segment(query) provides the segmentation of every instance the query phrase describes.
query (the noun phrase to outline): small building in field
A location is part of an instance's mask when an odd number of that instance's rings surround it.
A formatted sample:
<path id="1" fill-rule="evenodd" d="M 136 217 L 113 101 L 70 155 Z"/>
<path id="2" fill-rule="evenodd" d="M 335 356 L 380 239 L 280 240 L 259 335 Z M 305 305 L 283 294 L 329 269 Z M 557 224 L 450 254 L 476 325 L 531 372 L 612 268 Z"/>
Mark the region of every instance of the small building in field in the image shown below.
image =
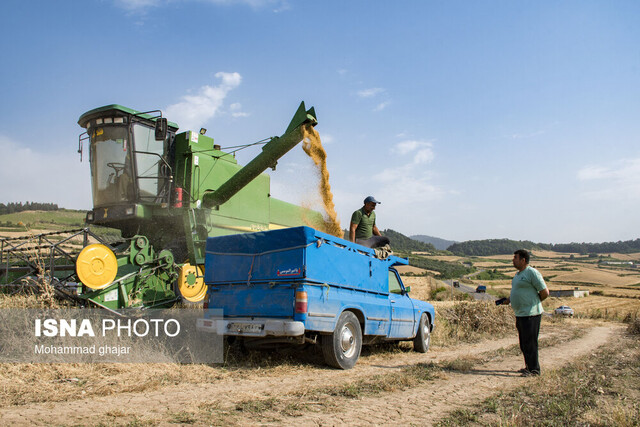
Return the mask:
<path id="1" fill-rule="evenodd" d="M 578 298 L 585 297 L 589 296 L 589 290 L 580 290 L 576 286 L 576 288 L 568 290 L 550 290 L 549 293 L 550 297 L 569 297 Z"/>

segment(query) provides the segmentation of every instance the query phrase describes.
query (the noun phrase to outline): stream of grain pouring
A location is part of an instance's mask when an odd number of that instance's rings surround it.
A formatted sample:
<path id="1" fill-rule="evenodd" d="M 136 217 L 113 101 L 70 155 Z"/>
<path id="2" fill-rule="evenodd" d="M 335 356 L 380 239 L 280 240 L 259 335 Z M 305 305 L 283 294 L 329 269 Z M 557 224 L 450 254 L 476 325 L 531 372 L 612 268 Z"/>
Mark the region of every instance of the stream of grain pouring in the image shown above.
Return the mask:
<path id="1" fill-rule="evenodd" d="M 343 231 L 338 220 L 329 181 L 329 173 L 326 164 L 326 152 L 323 147 L 318 132 L 311 126 L 304 126 L 303 131 L 304 138 L 302 146 L 304 151 L 313 161 L 316 166 L 320 181 L 319 184 L 319 189 L 326 217 L 324 221 L 325 231 L 330 234 L 342 238 L 343 236 Z"/>

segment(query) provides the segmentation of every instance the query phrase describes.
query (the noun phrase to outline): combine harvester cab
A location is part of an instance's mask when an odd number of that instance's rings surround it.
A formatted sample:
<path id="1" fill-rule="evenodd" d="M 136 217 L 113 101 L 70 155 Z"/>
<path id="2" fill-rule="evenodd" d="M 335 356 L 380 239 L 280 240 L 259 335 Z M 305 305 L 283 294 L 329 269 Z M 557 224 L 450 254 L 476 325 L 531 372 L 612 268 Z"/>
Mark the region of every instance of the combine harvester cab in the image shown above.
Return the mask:
<path id="1" fill-rule="evenodd" d="M 73 231 L 83 234 L 81 243 L 65 249 L 58 243 L 35 243 L 34 236 L 21 240 L 1 239 L 0 261 L 5 268 L 0 275 L 0 284 L 17 285 L 29 277 L 46 276 L 55 289 L 75 299 L 113 310 L 131 307 L 166 307 L 181 299 L 192 302 L 202 301 L 207 289 L 204 280 L 205 246 L 207 237 L 282 228 L 307 224 L 317 226 L 323 221 L 319 213 L 275 199 L 270 196 L 270 176 L 262 172 L 270 167 L 274 168 L 278 159 L 303 140 L 303 127 L 317 125 L 314 108 L 307 110 L 302 102 L 283 135 L 268 139 L 261 153 L 244 167 L 238 165 L 234 155 L 223 151 L 209 136 L 191 131 L 177 133 L 178 125 L 163 118 L 160 111 L 141 112 L 118 105 L 109 105 L 86 112 L 77 123 L 87 131 L 79 137 L 79 151 L 82 161 L 84 141 L 88 143 L 93 199 L 93 209 L 86 214 L 87 225 L 110 227 L 119 230 L 123 240 L 114 245 L 107 243 L 89 229 Z M 44 267 L 35 258 L 51 260 Z"/>

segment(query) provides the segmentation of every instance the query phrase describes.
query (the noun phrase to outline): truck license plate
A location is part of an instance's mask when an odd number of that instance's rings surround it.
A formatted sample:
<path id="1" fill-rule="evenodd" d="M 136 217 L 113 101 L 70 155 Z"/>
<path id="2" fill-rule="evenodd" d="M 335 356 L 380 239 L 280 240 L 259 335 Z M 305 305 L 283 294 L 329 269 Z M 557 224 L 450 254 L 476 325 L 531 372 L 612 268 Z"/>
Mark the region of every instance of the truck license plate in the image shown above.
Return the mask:
<path id="1" fill-rule="evenodd" d="M 257 333 L 261 332 L 263 327 L 261 324 L 233 322 L 228 324 L 227 328 L 232 331 L 238 332 L 253 333 Z"/>

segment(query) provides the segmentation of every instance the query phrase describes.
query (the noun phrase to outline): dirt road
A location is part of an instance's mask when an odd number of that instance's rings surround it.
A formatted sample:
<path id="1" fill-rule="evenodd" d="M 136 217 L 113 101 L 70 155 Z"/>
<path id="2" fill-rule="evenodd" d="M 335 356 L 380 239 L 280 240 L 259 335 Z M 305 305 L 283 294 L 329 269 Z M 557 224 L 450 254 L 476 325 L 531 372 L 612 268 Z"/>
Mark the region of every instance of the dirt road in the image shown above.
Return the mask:
<path id="1" fill-rule="evenodd" d="M 210 383 L 171 386 L 144 393 L 123 393 L 95 398 L 89 398 L 63 402 L 31 404 L 0 408 L 0 425 L 112 425 L 135 424 L 158 425 L 334 425 L 409 424 L 430 425 L 454 409 L 477 404 L 490 395 L 522 385 L 532 379 L 519 377 L 516 371 L 524 365 L 516 347 L 516 336 L 450 348 L 433 348 L 426 355 L 410 352 L 375 352 L 361 359 L 353 370 L 347 371 L 332 370 L 319 366 L 303 366 L 299 369 L 253 371 L 243 375 L 221 376 L 220 380 Z M 595 324 L 584 321 L 561 327 L 545 328 L 541 336 L 541 364 L 544 369 L 557 368 L 617 337 L 620 327 L 613 324 Z M 462 359 L 476 361 L 469 372 L 443 371 L 431 380 L 390 391 L 358 394 L 358 385 L 365 381 L 387 381 L 408 366 Z"/>

